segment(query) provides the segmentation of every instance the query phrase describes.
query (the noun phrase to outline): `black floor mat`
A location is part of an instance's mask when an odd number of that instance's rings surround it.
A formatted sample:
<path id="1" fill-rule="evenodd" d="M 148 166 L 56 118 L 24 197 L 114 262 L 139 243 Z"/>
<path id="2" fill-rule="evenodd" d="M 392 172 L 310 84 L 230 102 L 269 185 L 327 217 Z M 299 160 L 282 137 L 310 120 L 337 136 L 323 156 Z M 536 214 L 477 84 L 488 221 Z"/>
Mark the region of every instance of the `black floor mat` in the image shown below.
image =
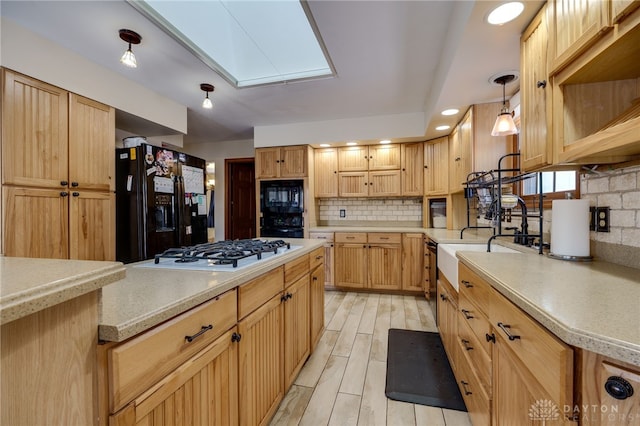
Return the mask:
<path id="1" fill-rule="evenodd" d="M 388 398 L 401 401 L 462 411 L 467 411 L 438 333 L 395 329 L 390 329 L 388 340 L 387 372 L 385 393 Z"/>

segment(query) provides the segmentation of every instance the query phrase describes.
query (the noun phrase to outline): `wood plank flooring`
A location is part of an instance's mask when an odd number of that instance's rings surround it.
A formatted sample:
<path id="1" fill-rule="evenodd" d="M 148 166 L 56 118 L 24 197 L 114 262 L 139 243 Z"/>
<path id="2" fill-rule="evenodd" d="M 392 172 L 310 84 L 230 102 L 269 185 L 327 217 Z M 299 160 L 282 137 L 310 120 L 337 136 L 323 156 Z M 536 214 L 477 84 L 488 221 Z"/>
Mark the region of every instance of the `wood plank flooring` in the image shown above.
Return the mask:
<path id="1" fill-rule="evenodd" d="M 422 297 L 330 291 L 325 291 L 325 331 L 316 349 L 303 368 L 271 421 L 271 425 L 320 425 L 457 426 L 471 426 L 468 413 L 395 401 L 386 398 L 385 393 L 388 329 L 395 328 L 428 331 L 437 331 L 434 317 L 427 301 Z"/>

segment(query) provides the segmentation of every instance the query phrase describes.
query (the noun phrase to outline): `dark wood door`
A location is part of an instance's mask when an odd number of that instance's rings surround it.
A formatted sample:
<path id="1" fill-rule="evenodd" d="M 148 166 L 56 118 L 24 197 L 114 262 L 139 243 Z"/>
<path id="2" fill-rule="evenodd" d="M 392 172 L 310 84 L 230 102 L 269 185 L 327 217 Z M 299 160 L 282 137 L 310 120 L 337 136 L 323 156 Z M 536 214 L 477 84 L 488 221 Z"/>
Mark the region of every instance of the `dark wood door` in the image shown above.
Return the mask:
<path id="1" fill-rule="evenodd" d="M 225 239 L 243 239 L 256 237 L 256 202 L 255 169 L 254 158 L 249 159 L 229 159 L 225 160 L 226 177 L 226 190 Z"/>

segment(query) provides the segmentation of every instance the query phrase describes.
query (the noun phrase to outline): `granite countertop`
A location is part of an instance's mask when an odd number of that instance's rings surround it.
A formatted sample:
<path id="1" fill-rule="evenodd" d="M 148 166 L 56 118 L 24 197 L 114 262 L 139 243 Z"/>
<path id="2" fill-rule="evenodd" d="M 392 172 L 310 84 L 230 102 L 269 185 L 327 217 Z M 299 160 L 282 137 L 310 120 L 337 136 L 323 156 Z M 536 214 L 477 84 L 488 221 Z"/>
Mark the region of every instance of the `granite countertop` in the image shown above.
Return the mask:
<path id="1" fill-rule="evenodd" d="M 125 277 L 125 268 L 121 262 L 93 261 L 58 259 L 45 259 L 10 257 L 0 257 L 0 324 L 4 324 L 18 319 L 93 291 Z"/>
<path id="2" fill-rule="evenodd" d="M 210 299 L 262 275 L 270 270 L 323 246 L 322 240 L 297 239 L 288 241 L 293 245 L 300 247 L 292 251 L 233 272 L 216 272 L 170 269 L 156 269 L 139 266 L 152 263 L 153 260 L 126 265 L 126 278 L 103 288 L 100 303 L 99 340 L 121 342 L 156 325 L 184 312 Z"/>
<path id="3" fill-rule="evenodd" d="M 402 233 L 422 233 L 439 243 L 446 243 L 450 244 L 461 243 L 486 243 L 490 236 L 490 233 L 484 234 L 478 230 L 468 230 L 463 233 L 463 239 L 460 238 L 460 230 L 451 230 L 439 228 L 426 228 L 411 226 L 358 226 L 350 225 L 346 226 L 338 225 L 331 225 L 329 226 L 319 226 L 311 227 L 309 232 L 379 232 Z"/>
<path id="4" fill-rule="evenodd" d="M 457 251 L 457 258 L 485 279 L 497 290 L 567 344 L 640 366 L 640 275 L 636 269 L 598 261 L 583 263 L 557 260 L 536 254 L 520 253 L 496 253 Z"/>

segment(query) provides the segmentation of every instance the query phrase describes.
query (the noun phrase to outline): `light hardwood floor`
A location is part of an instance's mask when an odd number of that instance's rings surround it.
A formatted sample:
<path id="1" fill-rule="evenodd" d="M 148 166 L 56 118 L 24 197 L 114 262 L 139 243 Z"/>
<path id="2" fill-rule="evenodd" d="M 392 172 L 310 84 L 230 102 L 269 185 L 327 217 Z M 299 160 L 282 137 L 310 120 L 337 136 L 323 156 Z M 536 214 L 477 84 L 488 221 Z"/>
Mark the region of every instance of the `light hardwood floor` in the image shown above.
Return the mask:
<path id="1" fill-rule="evenodd" d="M 422 425 L 471 426 L 468 413 L 395 401 L 386 398 L 385 392 L 388 329 L 395 328 L 429 331 L 437 331 L 434 318 L 427 301 L 421 297 L 329 291 L 325 291 L 325 331 L 316 349 L 303 368 L 271 421 L 271 425 L 378 425 L 401 426 Z"/>

